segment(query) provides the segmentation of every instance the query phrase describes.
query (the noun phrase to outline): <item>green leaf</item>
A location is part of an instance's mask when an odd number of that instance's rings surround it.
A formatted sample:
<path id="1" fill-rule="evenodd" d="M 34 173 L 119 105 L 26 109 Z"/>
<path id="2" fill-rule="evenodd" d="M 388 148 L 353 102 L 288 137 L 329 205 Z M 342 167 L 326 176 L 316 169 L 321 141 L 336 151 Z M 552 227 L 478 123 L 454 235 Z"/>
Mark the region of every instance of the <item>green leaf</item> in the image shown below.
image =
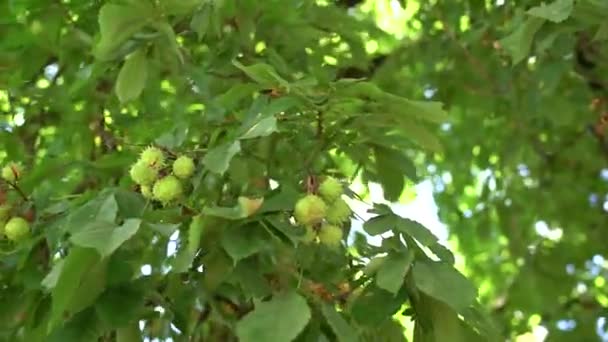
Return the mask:
<path id="1" fill-rule="evenodd" d="M 184 15 L 189 14 L 204 2 L 200 0 L 161 0 L 159 3 L 162 8 L 164 13 L 171 15 Z"/>
<path id="2" fill-rule="evenodd" d="M 403 189 L 405 183 L 404 176 L 405 171 L 404 168 L 411 166 L 411 164 L 403 165 L 400 163 L 406 158 L 402 158 L 398 153 L 388 149 L 380 147 L 374 147 L 374 153 L 378 178 L 383 190 L 384 196 L 389 202 L 398 201 Z"/>
<path id="3" fill-rule="evenodd" d="M 188 237 L 172 263 L 173 271 L 179 273 L 186 272 L 191 266 L 200 246 L 201 239 L 204 233 L 205 227 L 205 217 L 201 215 L 197 215 L 193 217 L 188 229 Z"/>
<path id="4" fill-rule="evenodd" d="M 152 230 L 164 236 L 169 237 L 180 227 L 181 223 L 171 224 L 173 223 L 143 223 L 144 227 Z"/>
<path id="5" fill-rule="evenodd" d="M 263 213 L 268 212 L 273 212 L 293 209 L 297 201 L 301 196 L 300 192 L 297 191 L 294 187 L 287 185 L 283 185 L 267 196 L 265 198 L 264 202 L 260 208 L 259 212 Z"/>
<path id="6" fill-rule="evenodd" d="M 260 137 L 267 136 L 277 131 L 277 121 L 275 117 L 271 116 L 272 117 L 267 117 L 259 121 L 248 128 L 246 130 L 240 137 L 240 139 L 248 139 Z"/>
<path id="7" fill-rule="evenodd" d="M 137 323 L 133 323 L 128 326 L 116 330 L 116 342 L 140 342 L 142 339 L 142 335 Z"/>
<path id="8" fill-rule="evenodd" d="M 401 287 L 405 279 L 405 277 L 410 268 L 414 258 L 413 253 L 391 253 L 384 259 L 382 264 L 376 274 L 376 285 L 380 288 L 388 291 L 394 294 L 397 294 Z"/>
<path id="9" fill-rule="evenodd" d="M 116 83 L 116 93 L 120 101 L 124 103 L 138 98 L 142 92 L 145 86 L 147 77 L 147 60 L 145 48 L 141 48 L 128 56 L 119 73 Z"/>
<path id="10" fill-rule="evenodd" d="M 239 341 L 244 342 L 256 342 L 260 341 L 271 342 L 288 342 L 294 340 L 307 324 L 311 317 L 311 312 L 306 300 L 294 292 L 290 292 L 277 295 L 269 301 L 257 304 L 254 310 L 245 316 L 236 324 L 236 331 Z"/>
<path id="11" fill-rule="evenodd" d="M 381 106 L 386 108 L 386 113 L 399 120 L 401 116 L 405 116 L 434 123 L 441 123 L 446 122 L 449 118 L 446 111 L 443 110 L 443 105 L 441 102 L 429 101 L 420 101 L 412 100 L 389 93 L 385 92 L 383 94 L 378 96 L 377 99 L 380 103 Z"/>
<path id="12" fill-rule="evenodd" d="M 209 150 L 205 156 L 202 161 L 206 168 L 215 173 L 221 174 L 225 173 L 229 166 L 230 162 L 235 155 L 241 151 L 241 146 L 239 140 L 233 142 L 224 144 L 216 147 Z"/>
<path id="13" fill-rule="evenodd" d="M 153 25 L 159 32 L 163 33 L 164 43 L 166 43 L 177 60 L 182 64 L 184 63 L 184 58 L 180 50 L 180 48 L 177 42 L 177 38 L 172 26 L 166 21 L 162 21 Z"/>
<path id="14" fill-rule="evenodd" d="M 190 23 L 190 27 L 196 34 L 199 41 L 203 40 L 207 33 L 210 25 L 211 25 L 211 16 L 213 15 L 212 11 L 211 6 L 204 6 L 194 14 L 192 18 Z"/>
<path id="15" fill-rule="evenodd" d="M 483 338 L 472 329 L 464 324 L 456 312 L 446 304 L 429 297 L 422 295 L 416 309 L 417 314 L 422 317 L 417 320 L 414 332 L 415 340 L 425 342 L 440 342 L 444 341 L 457 342 L 473 342 L 494 341 L 494 339 L 490 340 Z M 423 321 L 433 323 L 423 325 Z"/>
<path id="16" fill-rule="evenodd" d="M 279 76 L 275 69 L 271 66 L 267 64 L 261 63 L 245 66 L 235 60 L 233 63 L 235 66 L 241 70 L 248 76 L 257 83 L 265 87 L 269 88 L 281 86 L 283 87 L 287 87 L 289 86 L 288 82 Z"/>
<path id="17" fill-rule="evenodd" d="M 101 38 L 95 48 L 94 55 L 101 60 L 108 60 L 114 58 L 118 49 L 130 38 L 136 33 L 143 29 L 147 24 L 155 20 L 154 10 L 143 2 L 137 4 L 123 5 L 110 3 L 106 4 L 101 8 L 98 19 L 100 28 Z"/>
<path id="18" fill-rule="evenodd" d="M 103 290 L 105 283 L 104 278 L 100 278 L 104 265 L 99 263 L 100 258 L 94 250 L 86 248 L 72 247 L 64 262 L 59 276 L 51 294 L 52 300 L 52 306 L 51 315 L 49 321 L 49 328 L 51 329 L 57 325 L 66 315 L 74 314 L 91 304 Z"/>
<path id="19" fill-rule="evenodd" d="M 390 230 L 394 227 L 397 222 L 397 217 L 393 214 L 386 214 L 384 215 L 380 215 L 372 218 L 367 221 L 363 224 L 363 227 L 366 232 L 371 235 L 378 235 L 386 232 Z"/>
<path id="20" fill-rule="evenodd" d="M 405 218 L 399 217 L 395 225 L 395 229 L 408 235 L 415 239 L 423 245 L 426 246 L 431 246 L 435 244 L 438 238 L 429 230 L 421 224 L 415 221 Z"/>
<path id="21" fill-rule="evenodd" d="M 244 218 L 248 215 L 243 211 L 241 206 L 237 204 L 236 206 L 232 207 L 222 207 L 216 206 L 203 208 L 203 213 L 206 215 L 218 217 L 227 219 L 232 220 L 239 220 Z"/>
<path id="22" fill-rule="evenodd" d="M 97 342 L 102 333 L 102 329 L 98 320 L 93 310 L 86 310 L 76 315 L 62 326 L 50 332 L 49 336 L 45 337 L 44 342 Z"/>
<path id="23" fill-rule="evenodd" d="M 435 255 L 441 259 L 441 260 L 453 265 L 455 261 L 455 259 L 453 253 L 447 248 L 438 242 L 436 242 L 432 244 L 427 246 Z"/>
<path id="24" fill-rule="evenodd" d="M 248 258 L 238 263 L 233 274 L 243 289 L 245 295 L 249 298 L 263 298 L 272 294 L 272 290 L 267 280 L 260 271 L 261 264 L 254 258 Z"/>
<path id="25" fill-rule="evenodd" d="M 95 309 L 98 316 L 106 325 L 115 328 L 123 327 L 127 326 L 130 322 L 134 322 L 144 308 L 144 289 L 133 285 L 125 285 L 123 286 L 108 288 L 98 299 L 95 305 Z"/>
<path id="26" fill-rule="evenodd" d="M 416 167 L 411 159 L 406 156 L 403 152 L 396 149 L 391 149 L 377 145 L 371 145 L 374 147 L 374 151 L 376 158 L 378 173 L 381 175 L 388 172 L 380 169 L 386 167 L 398 174 L 404 175 L 414 182 L 416 183 L 420 181 L 416 171 Z M 381 160 L 377 160 L 379 155 Z M 382 179 L 385 176 L 381 176 Z"/>
<path id="27" fill-rule="evenodd" d="M 202 259 L 205 269 L 206 276 L 204 277 L 202 282 L 205 289 L 209 291 L 214 291 L 232 272 L 234 264 L 231 259 L 222 248 L 216 247 L 209 251 Z"/>
<path id="28" fill-rule="evenodd" d="M 574 0 L 556 0 L 549 4 L 542 4 L 538 6 L 534 7 L 527 11 L 529 15 L 547 20 L 556 23 L 562 22 L 568 18 L 572 12 L 574 3 Z"/>
<path id="29" fill-rule="evenodd" d="M 360 333 L 360 338 L 361 342 L 377 342 L 380 337 L 382 342 L 406 342 L 408 341 L 405 336 L 405 330 L 404 326 L 400 324 L 396 319 L 390 319 L 392 320 L 387 320 L 376 326 L 370 327 L 365 327 L 365 329 L 362 329 Z"/>
<path id="30" fill-rule="evenodd" d="M 443 147 L 441 143 L 437 137 L 433 134 L 425 127 L 408 120 L 400 119 L 400 125 L 399 127 L 405 137 L 410 140 L 417 144 L 421 147 L 432 152 L 443 153 Z"/>
<path id="31" fill-rule="evenodd" d="M 601 41 L 608 40 L 608 23 L 604 23 L 600 25 L 593 39 L 595 41 Z"/>
<path id="32" fill-rule="evenodd" d="M 225 250 L 233 260 L 235 265 L 240 260 L 246 258 L 267 248 L 270 238 L 267 233 L 263 230 L 261 226 L 251 225 L 244 225 L 246 226 L 230 227 L 223 232 L 221 243 Z"/>
<path id="33" fill-rule="evenodd" d="M 113 223 L 101 221 L 95 221 L 88 225 L 82 230 L 71 236 L 70 239 L 74 244 L 84 247 L 94 248 L 100 253 L 102 257 L 106 257 L 110 255 L 126 241 L 132 237 L 138 231 L 141 224 L 141 220 L 132 218 L 126 220 L 121 226 L 117 226 Z"/>
<path id="34" fill-rule="evenodd" d="M 326 304 L 322 304 L 321 308 L 322 312 L 337 338 L 338 341 L 345 342 L 355 342 L 359 340 L 352 326 L 343 318 L 341 314 L 336 311 L 334 307 Z"/>
<path id="35" fill-rule="evenodd" d="M 145 202 L 141 196 L 136 193 L 132 191 L 128 191 L 124 189 L 116 189 L 114 195 L 117 205 L 119 214 L 123 218 L 137 218 L 141 216 L 145 206 Z M 105 219 L 105 218 L 101 220 L 108 221 L 112 221 L 115 219 Z"/>
<path id="36" fill-rule="evenodd" d="M 407 298 L 407 293 L 403 287 L 396 296 L 390 292 L 380 289 L 373 283 L 367 286 L 361 295 L 355 298 L 350 311 L 353 317 L 360 325 L 369 326 L 376 326 L 390 319 L 401 307 L 403 303 Z"/>
<path id="37" fill-rule="evenodd" d="M 517 64 L 529 55 L 533 40 L 536 33 L 544 23 L 544 20 L 536 17 L 530 17 L 510 35 L 501 40 L 501 45 L 508 51 L 512 58 L 513 65 Z"/>
<path id="38" fill-rule="evenodd" d="M 55 287 L 63 268 L 63 265 L 65 260 L 61 259 L 54 264 L 52 269 L 51 270 L 43 280 L 41 284 L 44 287 L 48 290 L 52 290 Z"/>
<path id="39" fill-rule="evenodd" d="M 110 222 L 113 222 L 116 218 L 118 211 L 118 204 L 114 195 L 115 194 L 109 194 L 101 203 L 99 207 L 99 211 L 95 217 L 95 220 Z"/>
<path id="40" fill-rule="evenodd" d="M 114 197 L 114 193 L 110 191 L 104 191 L 94 198 L 71 212 L 68 217 L 65 225 L 68 232 L 75 233 L 81 230 L 89 224 L 94 221 L 114 222 L 118 213 L 118 205 Z"/>
<path id="41" fill-rule="evenodd" d="M 416 262 L 413 268 L 413 274 L 416 286 L 419 290 L 436 299 L 442 301 L 450 306 L 455 310 L 459 312 L 474 304 L 477 296 L 477 292 L 474 286 L 465 277 L 449 264 L 441 262 L 432 262 Z"/>
<path id="42" fill-rule="evenodd" d="M 443 108 L 443 104 L 441 102 L 431 101 L 422 101 L 406 100 L 414 117 L 423 120 L 435 123 L 443 123 L 448 121 L 449 117 L 447 113 Z"/>

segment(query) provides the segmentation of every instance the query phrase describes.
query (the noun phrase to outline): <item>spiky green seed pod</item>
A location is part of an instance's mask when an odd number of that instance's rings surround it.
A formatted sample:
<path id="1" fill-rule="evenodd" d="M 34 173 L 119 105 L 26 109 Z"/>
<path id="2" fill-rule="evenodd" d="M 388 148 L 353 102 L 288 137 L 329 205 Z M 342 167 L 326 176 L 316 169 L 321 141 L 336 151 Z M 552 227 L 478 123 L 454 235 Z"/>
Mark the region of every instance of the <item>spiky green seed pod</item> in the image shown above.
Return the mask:
<path id="1" fill-rule="evenodd" d="M 343 237 L 343 233 L 342 229 L 338 226 L 329 224 L 324 224 L 321 228 L 318 235 L 321 243 L 330 247 L 338 247 Z"/>
<path id="2" fill-rule="evenodd" d="M 298 200 L 295 206 L 295 210 L 294 215 L 298 223 L 306 226 L 309 225 L 313 225 L 320 222 L 324 218 L 326 213 L 327 207 L 324 201 L 319 197 L 315 195 L 308 195 Z"/>
<path id="3" fill-rule="evenodd" d="M 134 164 L 133 164 L 130 170 L 130 176 L 134 182 L 140 185 L 151 185 L 158 177 L 158 173 L 157 169 L 150 166 L 146 163 L 140 161 Z"/>
<path id="4" fill-rule="evenodd" d="M 164 204 L 167 204 L 177 199 L 182 196 L 183 192 L 183 188 L 181 182 L 175 176 L 169 175 L 159 180 L 154 184 L 152 192 L 154 199 L 158 200 Z"/>
<path id="5" fill-rule="evenodd" d="M 1 175 L 3 179 L 11 183 L 14 183 L 18 181 L 22 176 L 23 171 L 23 167 L 19 164 L 18 163 L 10 162 L 4 167 L 2 169 Z"/>
<path id="6" fill-rule="evenodd" d="M 9 240 L 13 241 L 18 242 L 24 239 L 29 236 L 30 230 L 29 223 L 24 219 L 20 217 L 12 217 L 6 224 L 4 228 L 4 232 Z"/>
<path id="7" fill-rule="evenodd" d="M 342 199 L 340 198 L 328 207 L 326 215 L 326 219 L 329 223 L 338 225 L 348 221 L 351 214 L 351 210 L 347 203 Z"/>
<path id="8" fill-rule="evenodd" d="M 152 189 L 150 185 L 141 185 L 140 190 L 141 193 L 144 198 L 148 199 L 152 199 L 153 197 Z"/>
<path id="9" fill-rule="evenodd" d="M 194 173 L 195 169 L 194 161 L 189 157 L 185 156 L 181 156 L 175 160 L 172 167 L 174 175 L 182 179 L 187 179 L 191 177 Z"/>
<path id="10" fill-rule="evenodd" d="M 317 234 L 313 227 L 309 226 L 306 226 L 305 229 L 305 234 L 300 238 L 302 242 L 307 244 L 310 243 L 314 242 L 317 236 Z"/>
<path id="11" fill-rule="evenodd" d="M 151 146 L 141 152 L 139 161 L 140 161 L 156 169 L 159 169 L 163 167 L 165 162 L 165 158 L 163 152 L 158 148 Z"/>
<path id="12" fill-rule="evenodd" d="M 338 199 L 343 193 L 343 187 L 341 183 L 336 179 L 332 177 L 326 177 L 320 184 L 318 189 L 319 193 L 323 198 L 325 200 L 329 203 L 331 203 Z"/>

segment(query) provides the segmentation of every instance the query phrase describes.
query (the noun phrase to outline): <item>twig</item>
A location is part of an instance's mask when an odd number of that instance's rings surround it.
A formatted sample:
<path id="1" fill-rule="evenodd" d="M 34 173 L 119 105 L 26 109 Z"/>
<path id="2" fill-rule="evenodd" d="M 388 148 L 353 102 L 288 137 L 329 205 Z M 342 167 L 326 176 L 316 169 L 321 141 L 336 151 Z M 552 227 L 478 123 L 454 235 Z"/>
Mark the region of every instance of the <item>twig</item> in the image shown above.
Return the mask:
<path id="1" fill-rule="evenodd" d="M 12 188 L 21 196 L 23 200 L 27 202 L 30 201 L 30 200 L 26 194 L 23 191 L 17 184 L 13 182 L 5 181 L 8 185 Z"/>

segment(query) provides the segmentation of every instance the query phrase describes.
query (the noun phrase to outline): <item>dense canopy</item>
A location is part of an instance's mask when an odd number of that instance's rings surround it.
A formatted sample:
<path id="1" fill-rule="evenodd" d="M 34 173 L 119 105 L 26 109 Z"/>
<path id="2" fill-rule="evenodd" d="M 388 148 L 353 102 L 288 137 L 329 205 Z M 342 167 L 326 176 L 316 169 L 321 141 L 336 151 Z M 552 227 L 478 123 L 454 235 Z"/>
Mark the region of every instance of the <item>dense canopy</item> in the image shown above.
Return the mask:
<path id="1" fill-rule="evenodd" d="M 600 341 L 608 339 L 607 242 L 608 180 L 608 3 L 604 0 L 497 1 L 483 0 L 109 0 L 0 0 L 0 228 L 0 340 L 13 341 L 407 341 Z M 391 204 L 411 202 L 418 182 L 432 182 L 440 217 L 450 235 L 442 242 L 423 224 L 396 214 Z M 377 184 L 384 200 L 370 203 Z"/>

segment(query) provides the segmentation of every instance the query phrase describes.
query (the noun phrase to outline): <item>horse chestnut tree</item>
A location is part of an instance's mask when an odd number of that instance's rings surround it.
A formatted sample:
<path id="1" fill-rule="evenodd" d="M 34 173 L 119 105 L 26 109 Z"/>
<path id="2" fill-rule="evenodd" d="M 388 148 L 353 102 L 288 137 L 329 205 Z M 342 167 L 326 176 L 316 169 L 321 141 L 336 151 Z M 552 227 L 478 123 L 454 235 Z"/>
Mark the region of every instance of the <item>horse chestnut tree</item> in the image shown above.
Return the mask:
<path id="1" fill-rule="evenodd" d="M 379 183 L 387 194 L 403 193 L 410 153 L 431 154 L 441 150 L 432 128 L 447 117 L 439 103 L 389 92 L 370 80 L 347 78 L 339 70 L 366 54 L 361 38 L 381 39 L 381 31 L 355 32 L 352 27 L 365 27 L 357 17 L 326 1 L 300 1 L 292 8 L 284 1 L 167 1 L 131 0 L 96 2 L 66 1 L 26 1 L 0 7 L 10 44 L 0 44 L 0 109 L 20 113 L 3 133 L 1 196 L 3 231 L 0 271 L 0 340 L 15 341 L 294 341 L 404 341 L 404 322 L 415 328 L 416 341 L 447 341 L 437 330 L 446 327 L 451 335 L 484 338 L 490 332 L 476 303 L 476 288 L 453 267 L 453 257 L 425 227 L 397 215 L 385 204 L 371 203 L 366 196 L 368 183 Z M 375 272 L 364 272 L 367 264 L 378 257 L 384 260 Z M 21 69 L 5 68 L 3 63 L 21 57 Z M 381 236 L 381 245 L 368 243 L 369 236 Z"/>

